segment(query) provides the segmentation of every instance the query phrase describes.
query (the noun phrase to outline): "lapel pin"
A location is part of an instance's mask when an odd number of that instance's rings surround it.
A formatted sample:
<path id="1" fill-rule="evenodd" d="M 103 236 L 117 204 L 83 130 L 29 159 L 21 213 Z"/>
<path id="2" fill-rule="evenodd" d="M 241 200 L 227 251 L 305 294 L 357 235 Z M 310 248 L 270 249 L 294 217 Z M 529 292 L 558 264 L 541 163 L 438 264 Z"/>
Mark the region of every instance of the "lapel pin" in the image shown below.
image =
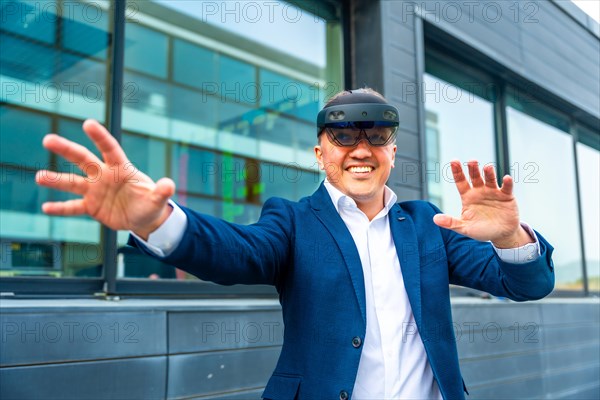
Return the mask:
<path id="1" fill-rule="evenodd" d="M 405 219 L 405 217 L 398 217 L 398 221 L 404 221 Z"/>

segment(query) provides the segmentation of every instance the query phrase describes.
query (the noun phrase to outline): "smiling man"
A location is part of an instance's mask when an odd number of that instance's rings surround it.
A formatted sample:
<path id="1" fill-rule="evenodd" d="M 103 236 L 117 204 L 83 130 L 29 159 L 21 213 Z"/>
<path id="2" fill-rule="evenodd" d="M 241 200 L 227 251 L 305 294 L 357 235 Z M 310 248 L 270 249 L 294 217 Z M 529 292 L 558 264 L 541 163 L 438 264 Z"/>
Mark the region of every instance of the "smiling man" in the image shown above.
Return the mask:
<path id="1" fill-rule="evenodd" d="M 223 284 L 274 284 L 279 294 L 285 326 L 283 347 L 277 366 L 262 395 L 267 399 L 463 399 L 465 387 L 459 368 L 450 307 L 449 283 L 466 286 L 518 301 L 539 299 L 553 290 L 552 248 L 541 236 L 519 220 L 517 204 L 512 192 L 513 180 L 505 175 L 499 188 L 493 167 L 486 166 L 482 177 L 476 161 L 468 162 L 471 185 L 466 179 L 459 161 L 452 161 L 452 170 L 463 206 L 460 219 L 445 215 L 428 202 L 416 201 L 396 203 L 397 197 L 385 184 L 394 165 L 399 112 L 379 94 L 367 88 L 339 93 L 326 105 L 317 117 L 319 145 L 315 147 L 316 157 L 327 178 L 314 194 L 297 202 L 276 198 L 266 200 L 259 222 L 246 227 L 192 211 L 169 200 L 176 187 L 168 177 L 155 182 L 139 171 L 132 180 L 129 173 L 129 160 L 115 139 L 96 121 L 85 121 L 84 130 L 102 153 L 104 163 L 84 147 L 55 135 L 47 135 L 43 146 L 73 162 L 94 179 L 40 170 L 36 176 L 38 184 L 82 195 L 81 199 L 43 204 L 43 211 L 55 215 L 87 214 L 112 228 L 132 230 L 131 244 L 149 254 L 201 278 Z"/>

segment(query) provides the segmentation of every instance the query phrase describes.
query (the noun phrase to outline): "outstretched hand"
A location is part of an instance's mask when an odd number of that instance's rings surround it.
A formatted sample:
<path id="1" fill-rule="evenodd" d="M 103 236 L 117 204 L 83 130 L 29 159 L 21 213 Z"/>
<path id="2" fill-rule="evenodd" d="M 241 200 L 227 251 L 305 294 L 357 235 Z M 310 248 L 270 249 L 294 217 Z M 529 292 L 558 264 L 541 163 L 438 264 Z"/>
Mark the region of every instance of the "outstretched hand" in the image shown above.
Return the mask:
<path id="1" fill-rule="evenodd" d="M 468 161 L 468 169 L 471 180 L 471 184 L 466 180 L 460 161 L 454 159 L 451 163 L 452 171 L 456 186 L 461 197 L 462 209 L 460 219 L 444 214 L 438 214 L 434 216 L 434 221 L 438 226 L 452 230 L 480 241 L 491 241 L 497 248 L 515 248 L 533 242 L 530 236 L 520 225 L 519 215 L 517 203 L 513 193 L 513 178 L 507 175 L 503 177 L 501 189 L 497 184 L 495 171 L 493 165 L 485 165 L 483 178 L 481 175 L 477 161 Z"/>
<path id="2" fill-rule="evenodd" d="M 130 230 L 145 238 L 165 221 L 171 212 L 171 207 L 166 204 L 176 189 L 172 179 L 163 178 L 156 182 L 135 168 L 117 141 L 101 124 L 93 120 L 86 120 L 83 125 L 83 129 L 101 153 L 103 161 L 99 159 L 87 148 L 54 134 L 47 134 L 43 140 L 43 147 L 76 164 L 85 176 L 69 173 L 63 173 L 45 170 L 37 171 L 36 181 L 39 185 L 80 195 L 83 198 L 58 202 L 47 202 L 42 205 L 42 210 L 47 214 L 69 216 L 86 214 L 114 230 Z"/>

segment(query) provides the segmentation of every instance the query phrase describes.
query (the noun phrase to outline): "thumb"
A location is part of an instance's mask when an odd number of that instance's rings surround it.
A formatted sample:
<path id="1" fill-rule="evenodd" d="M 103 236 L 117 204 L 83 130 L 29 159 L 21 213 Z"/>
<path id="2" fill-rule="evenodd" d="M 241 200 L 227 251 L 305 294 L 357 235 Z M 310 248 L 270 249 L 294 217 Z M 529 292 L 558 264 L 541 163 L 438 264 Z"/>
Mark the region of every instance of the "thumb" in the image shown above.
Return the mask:
<path id="1" fill-rule="evenodd" d="M 437 225 L 443 228 L 454 230 L 460 233 L 462 226 L 462 221 L 449 215 L 445 214 L 436 214 L 433 218 L 433 222 Z"/>
<path id="2" fill-rule="evenodd" d="M 175 191 L 175 184 L 172 179 L 168 178 L 162 178 L 157 181 L 154 189 L 152 193 L 152 198 L 155 202 L 160 203 L 165 203 L 168 199 L 174 195 Z"/>

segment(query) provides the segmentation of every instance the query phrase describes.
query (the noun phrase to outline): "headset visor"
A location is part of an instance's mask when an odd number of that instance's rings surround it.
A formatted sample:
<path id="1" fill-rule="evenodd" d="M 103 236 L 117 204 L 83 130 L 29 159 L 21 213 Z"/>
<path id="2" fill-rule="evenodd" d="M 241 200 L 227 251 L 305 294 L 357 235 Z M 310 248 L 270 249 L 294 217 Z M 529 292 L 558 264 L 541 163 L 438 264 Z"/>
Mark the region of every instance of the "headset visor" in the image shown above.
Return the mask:
<path id="1" fill-rule="evenodd" d="M 395 138 L 398 127 L 397 123 L 386 121 L 363 121 L 351 122 L 344 122 L 326 123 L 324 127 L 330 140 L 339 146 L 350 147 L 357 145 L 363 136 L 371 146 L 384 146 L 392 142 Z"/>

